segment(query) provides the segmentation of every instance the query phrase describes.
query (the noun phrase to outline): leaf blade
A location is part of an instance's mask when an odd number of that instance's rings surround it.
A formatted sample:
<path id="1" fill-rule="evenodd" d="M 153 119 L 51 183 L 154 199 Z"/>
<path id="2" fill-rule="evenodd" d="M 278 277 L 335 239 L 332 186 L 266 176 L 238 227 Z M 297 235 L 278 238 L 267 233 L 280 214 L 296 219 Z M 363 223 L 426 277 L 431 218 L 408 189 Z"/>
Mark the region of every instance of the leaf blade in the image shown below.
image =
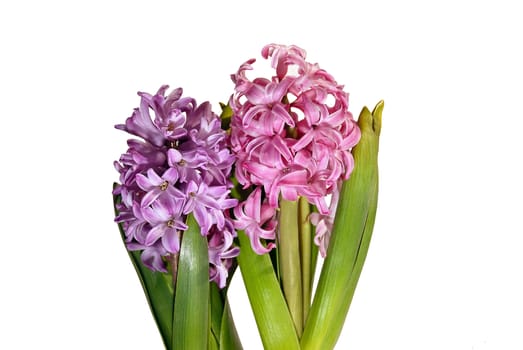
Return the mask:
<path id="1" fill-rule="evenodd" d="M 232 313 L 229 304 L 227 300 L 225 300 L 224 310 L 223 311 L 221 328 L 220 339 L 220 349 L 227 350 L 243 350 L 243 348 L 233 320 Z"/>
<path id="2" fill-rule="evenodd" d="M 241 250 L 238 259 L 241 272 L 263 345 L 265 349 L 278 350 L 296 350 L 300 349 L 298 338 L 295 330 L 294 325 L 279 285 L 278 281 L 274 272 L 272 263 L 268 254 L 260 255 L 256 254 L 251 248 L 249 239 L 244 232 L 238 231 L 238 237 L 240 242 Z"/>
<path id="3" fill-rule="evenodd" d="M 184 233 L 181 245 L 178 266 L 178 272 L 176 286 L 176 297 L 174 302 L 173 325 L 173 335 L 172 339 L 173 349 L 189 350 L 194 349 L 204 349 L 208 346 L 209 326 L 209 269 L 207 239 L 200 234 L 200 229 L 192 214 L 187 217 L 188 228 Z"/>
<path id="4" fill-rule="evenodd" d="M 360 141 L 353 151 L 355 162 L 355 168 L 349 180 L 343 184 L 328 252 L 322 268 L 317 289 L 301 342 L 302 349 L 330 349 L 334 347 L 341 331 L 366 257 L 374 223 L 377 205 L 378 187 L 378 170 L 377 159 L 383 102 L 380 101 L 372 114 L 365 106 L 358 121 L 362 132 L 362 136 Z"/>

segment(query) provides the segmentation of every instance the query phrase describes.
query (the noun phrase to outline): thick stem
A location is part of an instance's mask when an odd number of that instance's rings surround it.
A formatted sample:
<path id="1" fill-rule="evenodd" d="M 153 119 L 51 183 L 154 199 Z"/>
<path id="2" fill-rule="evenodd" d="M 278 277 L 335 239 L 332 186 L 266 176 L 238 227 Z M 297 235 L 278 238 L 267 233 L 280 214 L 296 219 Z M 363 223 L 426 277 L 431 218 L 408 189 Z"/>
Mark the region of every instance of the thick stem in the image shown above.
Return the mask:
<path id="1" fill-rule="evenodd" d="M 302 280 L 303 304 L 302 308 L 303 312 L 303 328 L 305 325 L 310 307 L 311 299 L 311 291 L 312 285 L 311 281 L 312 275 L 311 277 L 312 233 L 312 229 L 309 221 L 310 205 L 305 197 L 300 197 L 298 204 L 299 236 L 300 242 L 301 264 Z"/>
<path id="2" fill-rule="evenodd" d="M 303 305 L 302 278 L 300 252 L 300 247 L 298 215 L 298 202 L 281 199 L 280 202 L 279 233 L 278 237 L 279 241 L 278 251 L 282 284 L 284 295 L 299 338 L 303 331 Z"/>

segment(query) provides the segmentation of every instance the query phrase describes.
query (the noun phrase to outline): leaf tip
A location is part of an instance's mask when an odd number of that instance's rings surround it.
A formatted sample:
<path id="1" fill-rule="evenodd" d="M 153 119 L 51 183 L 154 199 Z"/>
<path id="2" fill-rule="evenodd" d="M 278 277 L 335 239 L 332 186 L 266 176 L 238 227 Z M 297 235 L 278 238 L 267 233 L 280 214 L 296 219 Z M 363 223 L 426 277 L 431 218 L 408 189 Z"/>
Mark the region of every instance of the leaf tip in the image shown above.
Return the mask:
<path id="1" fill-rule="evenodd" d="M 360 113 L 358 120 L 358 124 L 362 132 L 364 132 L 368 130 L 368 129 L 372 127 L 372 115 L 369 109 L 368 109 L 365 105 Z"/>
<path id="2" fill-rule="evenodd" d="M 380 100 L 376 105 L 373 111 L 372 110 L 373 122 L 373 129 L 377 136 L 379 136 L 381 131 L 382 119 L 382 114 L 384 107 L 384 100 Z"/>

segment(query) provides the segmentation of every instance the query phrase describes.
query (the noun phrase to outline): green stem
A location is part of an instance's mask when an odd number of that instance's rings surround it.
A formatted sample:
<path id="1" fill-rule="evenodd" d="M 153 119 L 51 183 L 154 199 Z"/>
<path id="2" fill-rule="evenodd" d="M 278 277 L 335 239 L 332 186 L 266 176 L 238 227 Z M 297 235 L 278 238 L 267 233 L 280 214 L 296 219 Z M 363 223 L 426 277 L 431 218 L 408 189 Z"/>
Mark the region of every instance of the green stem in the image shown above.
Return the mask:
<path id="1" fill-rule="evenodd" d="M 303 296 L 302 300 L 303 304 L 302 308 L 303 312 L 303 326 L 304 328 L 310 307 L 311 299 L 311 291 L 312 285 L 311 281 L 312 245 L 312 229 L 309 221 L 310 205 L 305 197 L 300 197 L 298 203 L 299 236 L 300 244 L 301 261 L 302 283 L 302 290 Z"/>
<path id="2" fill-rule="evenodd" d="M 300 337 L 303 331 L 303 306 L 302 277 L 300 255 L 300 244 L 298 222 L 298 202 L 281 199 L 280 204 L 279 229 L 278 236 L 278 250 L 282 285 L 285 298 L 296 330 L 298 337 Z"/>

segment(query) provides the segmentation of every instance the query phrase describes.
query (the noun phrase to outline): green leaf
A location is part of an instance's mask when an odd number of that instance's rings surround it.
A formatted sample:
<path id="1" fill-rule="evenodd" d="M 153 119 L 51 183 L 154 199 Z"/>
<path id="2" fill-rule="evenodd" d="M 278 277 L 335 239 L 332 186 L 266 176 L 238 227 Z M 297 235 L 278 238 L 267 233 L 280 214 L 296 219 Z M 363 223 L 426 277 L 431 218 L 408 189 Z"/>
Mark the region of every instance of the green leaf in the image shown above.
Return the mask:
<path id="1" fill-rule="evenodd" d="M 219 343 L 214 334 L 211 328 L 209 328 L 208 333 L 208 341 L 207 350 L 219 350 L 220 348 Z"/>
<path id="2" fill-rule="evenodd" d="M 223 311 L 221 328 L 220 339 L 220 349 L 227 350 L 243 350 L 243 348 L 235 326 L 229 304 L 226 299 Z"/>
<path id="3" fill-rule="evenodd" d="M 355 162 L 355 167 L 348 181 L 343 184 L 327 255 L 323 265 L 317 289 L 301 341 L 302 349 L 332 349 L 336 343 L 343 326 L 367 253 L 373 229 L 377 205 L 378 187 L 378 166 L 377 161 L 383 104 L 382 100 L 376 107 L 372 113 L 365 107 L 361 112 L 358 122 L 362 135 L 360 141 L 353 151 Z"/>
<path id="4" fill-rule="evenodd" d="M 270 259 L 269 254 L 259 255 L 252 250 L 249 239 L 242 230 L 238 234 L 241 250 L 238 260 L 244 283 L 247 292 L 264 348 L 268 350 L 287 350 L 300 349 L 298 338 L 288 309 L 283 296 Z"/>
<path id="5" fill-rule="evenodd" d="M 173 349 L 180 350 L 204 349 L 208 346 L 209 326 L 209 268 L 207 238 L 200 234 L 200 229 L 192 214 L 187 217 L 188 229 L 184 232 L 180 249 L 176 287 L 176 295 L 174 308 L 173 323 L 174 332 L 172 341 Z"/>
<path id="6" fill-rule="evenodd" d="M 218 287 L 215 282 L 210 282 L 210 306 L 209 304 L 210 312 L 210 327 L 211 331 L 217 342 L 219 344 L 224 307 L 224 302 L 222 296 Z"/>
<path id="7" fill-rule="evenodd" d="M 210 337 L 209 342 L 213 349 L 215 343 L 219 349 L 229 350 L 236 349 L 240 350 L 243 349 L 235 326 L 230 308 L 227 299 L 227 288 L 230 282 L 227 283 L 227 287 L 221 290 L 219 288 L 213 281 L 210 284 Z M 229 274 L 234 273 L 234 269 L 231 269 Z M 229 275 L 228 280 L 233 276 Z"/>
<path id="8" fill-rule="evenodd" d="M 221 124 L 221 128 L 226 131 L 229 130 L 232 116 L 233 116 L 233 113 L 232 108 L 228 105 L 230 104 L 225 104 L 220 102 L 220 106 L 222 110 L 222 113 L 220 114 Z"/>
<path id="9" fill-rule="evenodd" d="M 171 344 L 174 297 L 174 290 L 171 275 L 166 273 L 154 272 L 147 268 L 141 261 L 140 252 L 127 250 L 131 261 L 135 269 L 143 289 L 152 314 L 162 337 L 162 339 L 167 350 L 172 350 Z M 115 206 L 115 213 L 118 214 L 116 204 L 121 200 L 120 196 L 113 196 L 113 202 Z M 122 239 L 125 245 L 125 234 L 121 224 L 118 225 Z M 117 185 L 113 184 L 113 189 Z"/>

